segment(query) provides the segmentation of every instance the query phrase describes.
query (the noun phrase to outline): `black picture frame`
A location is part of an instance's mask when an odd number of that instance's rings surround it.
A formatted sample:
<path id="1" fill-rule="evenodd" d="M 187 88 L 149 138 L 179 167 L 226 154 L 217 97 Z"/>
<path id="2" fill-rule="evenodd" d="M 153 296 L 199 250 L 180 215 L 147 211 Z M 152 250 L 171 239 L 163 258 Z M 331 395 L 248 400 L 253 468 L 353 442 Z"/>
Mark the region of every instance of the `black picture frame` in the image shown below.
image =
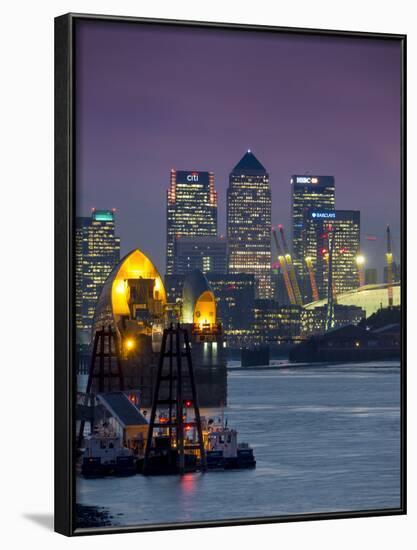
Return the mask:
<path id="1" fill-rule="evenodd" d="M 226 526 L 362 517 L 397 515 L 406 514 L 406 48 L 406 35 L 364 32 L 296 28 L 143 18 L 120 16 L 92 15 L 71 13 L 55 18 L 55 412 L 55 531 L 67 536 Z M 250 32 L 290 33 L 304 35 L 317 35 L 338 37 L 376 38 L 398 41 L 401 45 L 401 284 L 401 461 L 400 469 L 401 507 L 393 509 L 306 514 L 212 521 L 201 521 L 188 523 L 144 525 L 122 527 L 116 526 L 81 529 L 75 529 L 75 432 L 74 405 L 75 393 L 73 309 L 74 305 L 74 246 L 73 242 L 76 192 L 75 177 L 74 139 L 75 111 L 74 82 L 75 72 L 74 49 L 74 28 L 80 20 L 114 21 L 137 25 L 143 24 L 216 29 L 243 30 Z"/>

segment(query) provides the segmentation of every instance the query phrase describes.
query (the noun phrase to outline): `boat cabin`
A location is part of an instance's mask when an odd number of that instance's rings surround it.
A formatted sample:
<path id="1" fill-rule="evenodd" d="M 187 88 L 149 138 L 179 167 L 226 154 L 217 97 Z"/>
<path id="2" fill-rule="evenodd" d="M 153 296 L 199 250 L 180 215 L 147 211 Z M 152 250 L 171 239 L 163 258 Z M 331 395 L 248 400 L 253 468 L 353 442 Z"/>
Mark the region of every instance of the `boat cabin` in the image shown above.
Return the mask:
<path id="1" fill-rule="evenodd" d="M 223 428 L 215 431 L 210 432 L 208 435 L 208 445 L 207 450 L 212 451 L 222 451 L 224 458 L 233 457 L 237 457 L 237 434 L 236 430 L 227 428 Z"/>

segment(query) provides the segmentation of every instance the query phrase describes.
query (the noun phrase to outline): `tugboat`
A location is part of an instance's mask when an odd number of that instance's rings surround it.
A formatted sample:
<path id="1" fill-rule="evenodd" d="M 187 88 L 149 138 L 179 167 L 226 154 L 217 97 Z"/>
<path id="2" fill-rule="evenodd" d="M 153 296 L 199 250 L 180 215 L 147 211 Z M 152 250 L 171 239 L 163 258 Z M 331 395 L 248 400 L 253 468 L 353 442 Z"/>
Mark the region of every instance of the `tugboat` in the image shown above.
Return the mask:
<path id="1" fill-rule="evenodd" d="M 222 424 L 216 425 L 211 424 L 208 428 L 206 448 L 207 466 L 208 469 L 244 469 L 256 467 L 256 462 L 253 451 L 249 444 L 244 442 L 238 443 L 238 435 L 236 430 L 227 427 Z"/>
<path id="2" fill-rule="evenodd" d="M 80 473 L 87 478 L 110 476 L 128 476 L 136 474 L 136 464 L 134 455 L 130 450 L 122 445 L 121 438 L 104 427 L 100 426 L 93 435 L 85 439 L 85 447 L 82 454 Z"/>

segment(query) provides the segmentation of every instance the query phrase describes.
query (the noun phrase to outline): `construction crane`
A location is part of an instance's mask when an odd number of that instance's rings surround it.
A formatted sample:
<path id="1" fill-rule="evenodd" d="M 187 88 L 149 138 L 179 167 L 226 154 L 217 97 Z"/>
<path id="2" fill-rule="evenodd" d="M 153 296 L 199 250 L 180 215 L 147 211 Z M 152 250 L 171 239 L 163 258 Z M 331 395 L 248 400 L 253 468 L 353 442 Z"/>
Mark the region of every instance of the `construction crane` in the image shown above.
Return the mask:
<path id="1" fill-rule="evenodd" d="M 273 228 L 272 232 L 275 244 L 277 251 L 278 259 L 283 275 L 285 285 L 290 303 L 292 305 L 296 303 L 294 293 L 290 281 L 287 269 L 286 261 L 281 249 L 276 232 Z"/>
<path id="2" fill-rule="evenodd" d="M 279 229 L 284 249 L 285 259 L 288 266 L 290 281 L 292 286 L 295 299 L 297 305 L 302 306 L 303 303 L 299 287 L 296 276 L 294 267 L 285 236 L 283 226 L 279 225 Z"/>
<path id="3" fill-rule="evenodd" d="M 309 256 L 305 258 L 305 260 L 306 264 L 309 275 L 313 301 L 317 301 L 319 300 L 319 296 L 313 267 L 312 262 L 312 258 Z"/>
<path id="4" fill-rule="evenodd" d="M 390 226 L 388 225 L 386 230 L 387 242 L 386 263 L 387 261 L 387 280 L 388 302 L 388 306 L 391 307 L 393 306 L 393 258 L 391 240 Z"/>

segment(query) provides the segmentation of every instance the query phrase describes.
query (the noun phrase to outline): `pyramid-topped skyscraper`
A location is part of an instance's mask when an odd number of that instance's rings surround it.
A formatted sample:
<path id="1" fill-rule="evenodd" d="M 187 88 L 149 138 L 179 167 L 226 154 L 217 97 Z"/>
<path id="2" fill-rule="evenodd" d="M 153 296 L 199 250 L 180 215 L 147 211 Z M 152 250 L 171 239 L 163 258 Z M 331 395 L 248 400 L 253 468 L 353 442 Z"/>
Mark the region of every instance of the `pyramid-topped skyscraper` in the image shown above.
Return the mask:
<path id="1" fill-rule="evenodd" d="M 269 175 L 264 167 L 249 149 L 230 173 L 227 195 L 227 228 L 228 250 L 228 273 L 247 273 L 255 275 L 256 285 L 256 293 L 258 298 L 272 298 L 271 271 L 271 195 L 269 183 Z"/>
<path id="2" fill-rule="evenodd" d="M 239 162 L 233 169 L 232 173 L 237 175 L 241 174 L 252 175 L 268 175 L 264 167 L 250 150 L 248 150 Z"/>

